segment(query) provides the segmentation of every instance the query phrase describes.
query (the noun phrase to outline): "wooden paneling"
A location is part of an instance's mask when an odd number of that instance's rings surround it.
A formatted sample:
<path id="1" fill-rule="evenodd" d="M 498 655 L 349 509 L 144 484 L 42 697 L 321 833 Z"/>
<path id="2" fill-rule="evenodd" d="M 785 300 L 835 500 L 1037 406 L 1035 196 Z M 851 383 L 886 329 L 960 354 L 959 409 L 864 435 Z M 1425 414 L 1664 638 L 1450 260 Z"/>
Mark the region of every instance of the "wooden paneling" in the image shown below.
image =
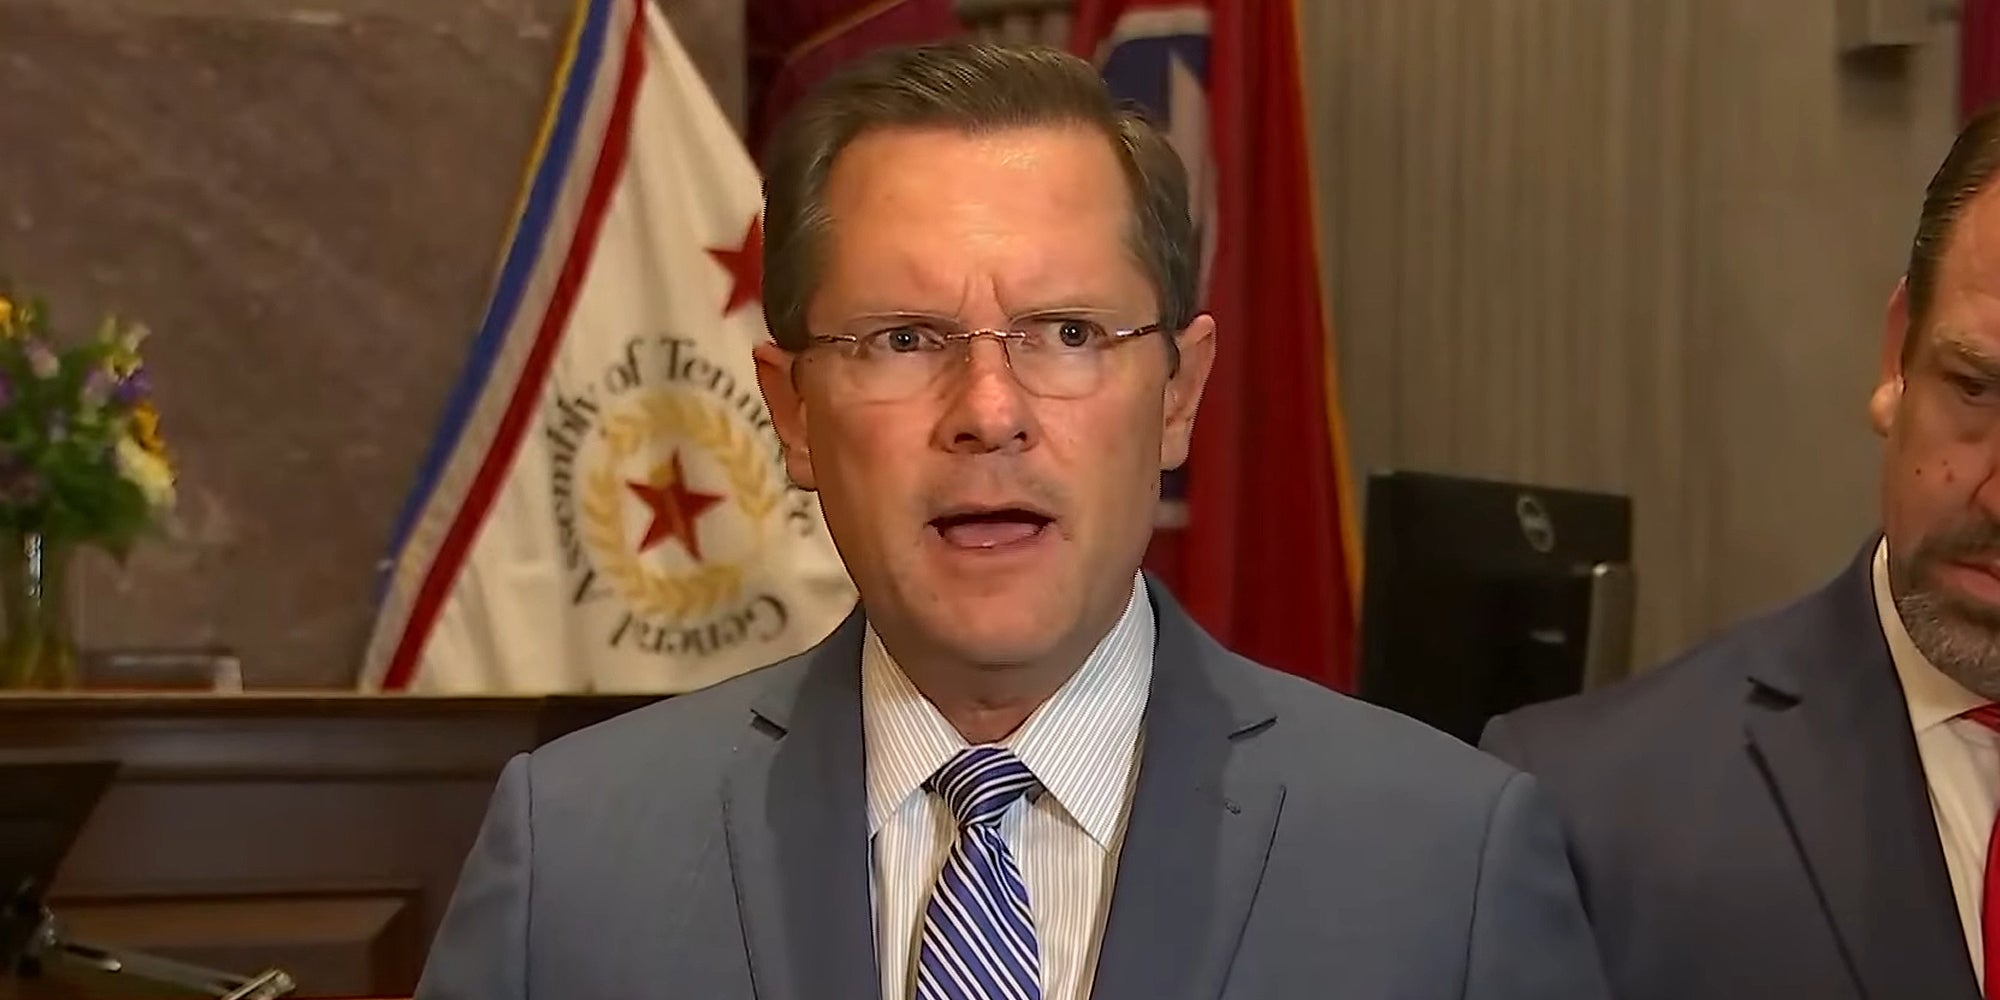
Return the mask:
<path id="1" fill-rule="evenodd" d="M 275 964 L 296 976 L 303 996 L 403 995 L 413 989 L 427 947 L 481 821 L 495 779 L 508 758 L 559 735 L 653 700 L 647 697 L 530 699 L 337 696 L 26 696 L 0 697 L 0 748 L 118 759 L 125 769 L 90 820 L 58 878 L 54 899 L 60 919 L 80 938 L 248 974 Z"/>

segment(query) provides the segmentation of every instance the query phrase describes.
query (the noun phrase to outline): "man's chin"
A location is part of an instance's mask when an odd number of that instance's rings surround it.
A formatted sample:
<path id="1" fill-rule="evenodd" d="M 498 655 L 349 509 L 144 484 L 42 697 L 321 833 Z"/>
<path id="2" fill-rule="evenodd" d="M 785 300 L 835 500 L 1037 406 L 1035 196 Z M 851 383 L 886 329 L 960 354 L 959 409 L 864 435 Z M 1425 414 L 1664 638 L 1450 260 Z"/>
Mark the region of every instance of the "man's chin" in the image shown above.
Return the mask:
<path id="1" fill-rule="evenodd" d="M 958 629 L 949 634 L 945 647 L 960 662 L 986 670 L 1002 671 L 1032 666 L 1046 662 L 1060 645 L 1057 636 L 1031 634 L 994 628 Z"/>
<path id="2" fill-rule="evenodd" d="M 1970 691 L 2000 701 L 2000 609 L 1941 586 L 1903 595 L 1896 599 L 1897 611 L 1915 647 L 1932 665 Z"/>
<path id="3" fill-rule="evenodd" d="M 947 600 L 923 609 L 916 625 L 927 635 L 930 645 L 938 652 L 962 664 L 999 670 L 1046 662 L 1063 644 L 1064 637 L 1075 622 L 1027 594 L 1008 594 L 993 600 Z"/>

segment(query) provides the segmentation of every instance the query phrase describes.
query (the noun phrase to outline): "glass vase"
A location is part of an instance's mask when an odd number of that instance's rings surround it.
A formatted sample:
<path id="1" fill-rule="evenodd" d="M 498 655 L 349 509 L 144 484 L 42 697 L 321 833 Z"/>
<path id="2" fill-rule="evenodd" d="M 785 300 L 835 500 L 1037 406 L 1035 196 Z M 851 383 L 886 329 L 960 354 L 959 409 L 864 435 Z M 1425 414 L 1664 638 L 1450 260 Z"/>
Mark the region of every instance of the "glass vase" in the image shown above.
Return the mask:
<path id="1" fill-rule="evenodd" d="M 0 641 L 0 689 L 29 690 L 63 690 L 75 687 L 77 681 L 78 653 L 69 592 L 69 574 L 76 550 L 73 545 L 51 541 L 38 533 L 0 535 L 0 611 L 4 611 L 4 641 Z"/>

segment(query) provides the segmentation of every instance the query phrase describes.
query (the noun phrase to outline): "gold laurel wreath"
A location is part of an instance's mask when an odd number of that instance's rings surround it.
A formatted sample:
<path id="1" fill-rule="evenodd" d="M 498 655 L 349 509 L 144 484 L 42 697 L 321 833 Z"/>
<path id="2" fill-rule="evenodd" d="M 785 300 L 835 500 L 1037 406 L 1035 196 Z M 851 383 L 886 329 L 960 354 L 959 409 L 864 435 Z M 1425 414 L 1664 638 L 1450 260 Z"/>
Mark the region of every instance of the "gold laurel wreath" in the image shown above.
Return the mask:
<path id="1" fill-rule="evenodd" d="M 653 395 L 636 410 L 613 414 L 601 426 L 610 458 L 588 474 L 579 504 L 585 541 L 600 554 L 600 567 L 640 614 L 678 620 L 705 614 L 741 594 L 742 566 L 736 563 L 708 563 L 682 574 L 650 572 L 633 551 L 623 529 L 621 478 L 617 470 L 654 435 L 687 441 L 716 458 L 728 481 L 731 499 L 752 523 L 760 523 L 779 503 L 779 494 L 772 484 L 767 457 L 753 437 L 722 408 L 675 396 Z"/>

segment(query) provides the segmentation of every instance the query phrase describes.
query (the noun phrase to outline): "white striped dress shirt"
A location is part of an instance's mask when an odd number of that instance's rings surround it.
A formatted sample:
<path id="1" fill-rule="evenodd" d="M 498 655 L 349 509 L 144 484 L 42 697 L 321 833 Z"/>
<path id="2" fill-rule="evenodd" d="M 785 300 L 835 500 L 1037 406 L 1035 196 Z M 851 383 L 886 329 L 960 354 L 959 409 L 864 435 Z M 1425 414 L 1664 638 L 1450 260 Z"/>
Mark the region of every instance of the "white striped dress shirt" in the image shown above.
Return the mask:
<path id="1" fill-rule="evenodd" d="M 1125 612 L 1075 675 L 1004 741 L 1037 777 L 1045 791 L 1008 807 L 999 826 L 1028 888 L 1037 933 L 1043 1000 L 1085 1000 L 1089 996 L 1115 868 L 1137 773 L 1140 727 L 1152 673 L 1156 623 L 1140 576 Z M 948 807 L 922 785 L 944 762 L 969 745 L 896 665 L 871 627 L 862 646 L 862 689 L 875 922 L 882 1000 L 913 998 L 914 967 L 928 898 L 957 831 Z"/>

